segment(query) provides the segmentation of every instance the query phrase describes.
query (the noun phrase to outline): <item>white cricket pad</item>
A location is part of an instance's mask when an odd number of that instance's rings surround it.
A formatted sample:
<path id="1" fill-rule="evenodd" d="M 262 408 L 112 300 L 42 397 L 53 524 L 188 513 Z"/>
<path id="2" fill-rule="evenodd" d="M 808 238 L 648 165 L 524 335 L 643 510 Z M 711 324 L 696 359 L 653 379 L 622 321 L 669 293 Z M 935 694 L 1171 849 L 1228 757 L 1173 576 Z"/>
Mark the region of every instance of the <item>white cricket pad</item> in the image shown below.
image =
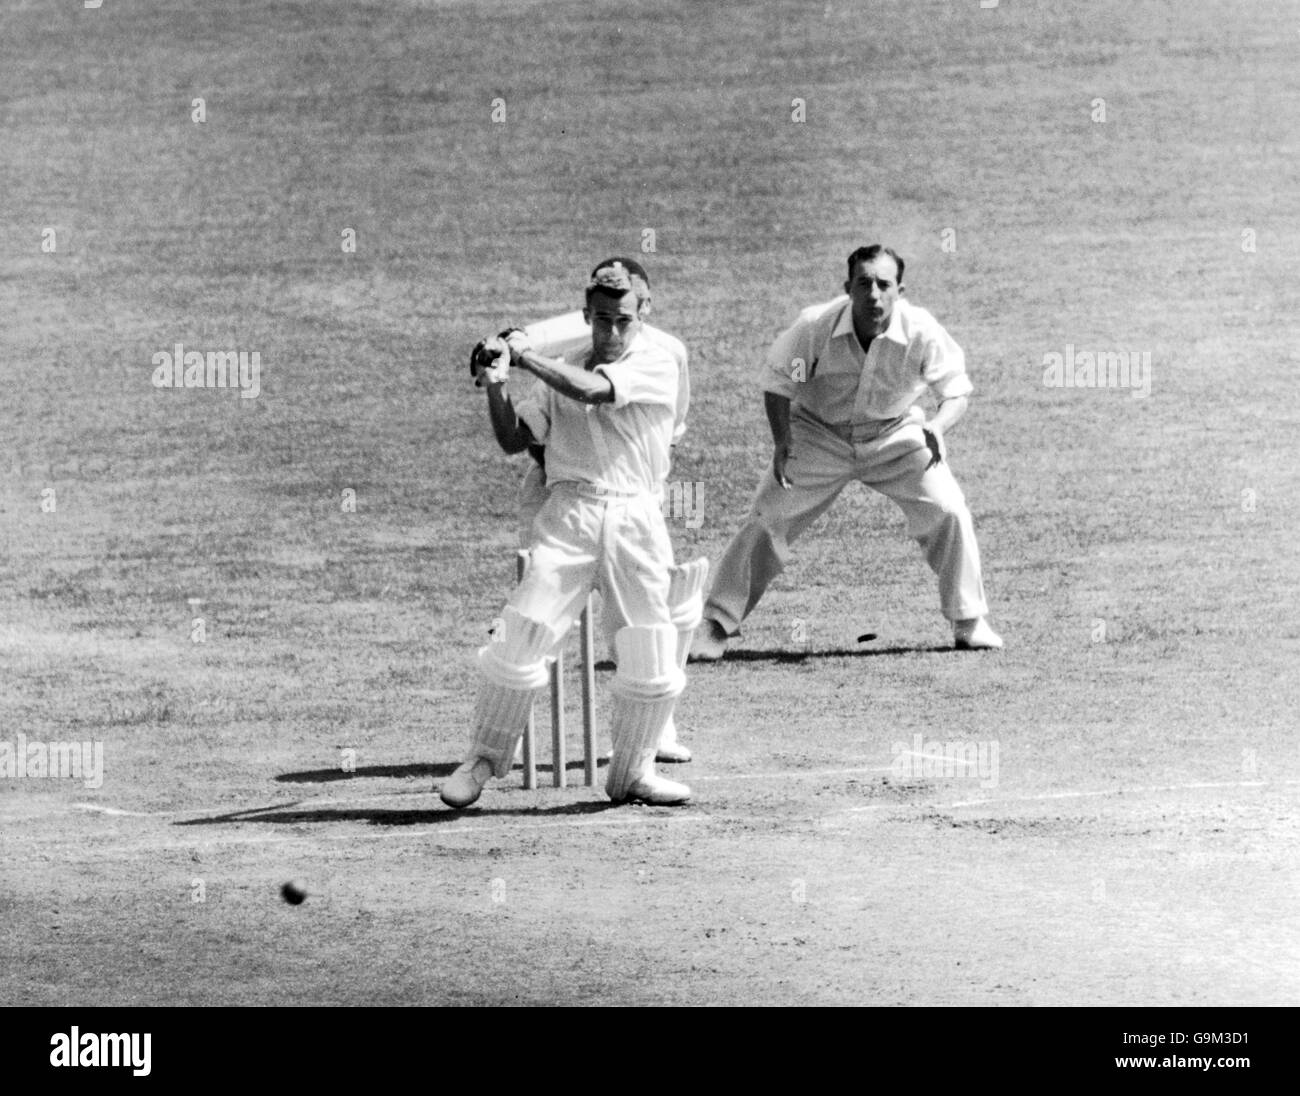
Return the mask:
<path id="1" fill-rule="evenodd" d="M 526 617 L 509 605 L 502 612 L 502 626 L 491 642 L 479 650 L 478 655 L 481 669 L 489 682 L 506 689 L 533 690 L 545 686 L 548 680 L 547 657 L 557 646 L 562 637 L 556 629 L 544 622 Z"/>
<path id="2" fill-rule="evenodd" d="M 685 675 L 677 664 L 677 630 L 669 625 L 623 628 L 614 636 L 619 668 L 610 689 L 614 694 L 611 732 L 614 746 L 605 786 L 611 798 L 617 801 L 625 798 L 633 784 L 644 775 L 652 774 L 657 745 L 685 683 Z"/>
<path id="3" fill-rule="evenodd" d="M 464 760 L 483 758 L 491 762 L 494 775 L 499 778 L 507 775 L 513 763 L 515 752 L 534 702 L 543 690 L 539 689 L 520 690 L 499 686 L 488 679 L 481 683 L 474 715 L 473 742 Z"/>
<path id="4" fill-rule="evenodd" d="M 617 672 L 610 688 L 614 695 L 646 700 L 655 700 L 679 695 L 685 687 L 685 674 L 677 664 L 677 629 L 669 624 L 621 628 L 615 636 Z"/>
<path id="5" fill-rule="evenodd" d="M 674 626 L 680 630 L 686 629 L 693 631 L 698 625 L 702 617 L 704 599 L 703 594 L 709 568 L 708 558 L 701 557 L 689 563 L 672 567 L 670 571 L 670 584 L 668 596 L 668 606 Z"/>
<path id="6" fill-rule="evenodd" d="M 677 701 L 677 695 L 670 695 L 658 700 L 647 700 L 616 694 L 613 700 L 612 727 L 613 749 L 607 775 L 606 790 L 612 800 L 619 801 L 626 798 L 633 784 L 643 777 L 654 775 L 654 761 L 660 737 Z"/>
<path id="7" fill-rule="evenodd" d="M 689 563 L 671 568 L 668 602 L 673 623 L 677 629 L 676 664 L 684 674 L 694 633 L 702 620 L 705 584 L 709 569 L 709 559 L 702 557 Z M 671 752 L 679 743 L 674 719 L 670 715 L 663 729 L 658 745 L 660 750 Z"/>

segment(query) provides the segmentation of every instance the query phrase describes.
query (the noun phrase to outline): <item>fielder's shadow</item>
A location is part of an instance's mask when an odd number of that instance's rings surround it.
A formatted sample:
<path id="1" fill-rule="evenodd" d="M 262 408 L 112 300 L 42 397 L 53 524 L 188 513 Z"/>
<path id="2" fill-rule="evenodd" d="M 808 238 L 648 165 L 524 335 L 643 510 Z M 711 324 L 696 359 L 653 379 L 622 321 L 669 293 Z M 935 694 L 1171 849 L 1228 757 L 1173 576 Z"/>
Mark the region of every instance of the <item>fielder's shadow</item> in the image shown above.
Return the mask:
<path id="1" fill-rule="evenodd" d="M 345 771 L 336 768 L 286 773 L 275 776 L 276 783 L 328 783 L 363 778 L 446 778 L 454 772 L 460 763 L 451 762 L 359 767 L 352 771 Z M 566 761 L 565 772 L 582 771 L 585 764 L 580 760 Z M 540 763 L 535 766 L 538 773 L 553 773 L 553 765 Z M 608 765 L 607 759 L 601 758 L 597 761 L 598 767 Z"/>
<path id="2" fill-rule="evenodd" d="M 295 803 L 252 808 L 204 818 L 179 821 L 173 824 L 184 827 L 256 823 L 290 824 L 364 822 L 377 826 L 433 825 L 460 821 L 466 818 L 587 816 L 613 809 L 625 809 L 611 801 L 584 801 L 548 807 L 487 808 L 398 810 L 383 808 L 317 808 L 294 810 Z"/>

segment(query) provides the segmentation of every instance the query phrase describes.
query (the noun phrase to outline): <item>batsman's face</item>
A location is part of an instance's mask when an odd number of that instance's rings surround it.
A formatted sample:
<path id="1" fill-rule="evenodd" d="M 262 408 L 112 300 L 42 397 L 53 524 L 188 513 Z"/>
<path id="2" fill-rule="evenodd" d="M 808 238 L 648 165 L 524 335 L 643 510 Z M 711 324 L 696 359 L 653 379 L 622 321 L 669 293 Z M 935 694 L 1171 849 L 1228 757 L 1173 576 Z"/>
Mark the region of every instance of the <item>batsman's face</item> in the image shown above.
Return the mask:
<path id="1" fill-rule="evenodd" d="M 872 260 L 857 263 L 845 287 L 851 298 L 855 326 L 879 335 L 887 329 L 896 303 L 902 291 L 898 278 L 897 264 L 890 256 L 882 254 Z"/>
<path id="2" fill-rule="evenodd" d="M 583 314 L 592 331 L 593 347 L 593 365 L 612 363 L 625 352 L 641 329 L 641 313 L 637 296 L 631 289 L 619 299 L 602 293 L 594 294 Z"/>

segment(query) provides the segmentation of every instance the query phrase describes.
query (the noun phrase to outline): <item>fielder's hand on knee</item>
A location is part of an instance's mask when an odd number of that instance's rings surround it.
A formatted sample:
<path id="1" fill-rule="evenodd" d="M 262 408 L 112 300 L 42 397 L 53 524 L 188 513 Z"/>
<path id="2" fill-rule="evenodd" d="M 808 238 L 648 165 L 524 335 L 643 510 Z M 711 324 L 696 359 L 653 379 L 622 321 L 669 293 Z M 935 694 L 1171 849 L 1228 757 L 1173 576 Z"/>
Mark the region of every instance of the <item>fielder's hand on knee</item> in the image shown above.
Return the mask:
<path id="1" fill-rule="evenodd" d="M 927 466 L 927 470 L 945 461 L 946 457 L 946 446 L 942 431 L 927 424 L 923 429 L 924 438 L 931 455 L 931 460 Z"/>
<path id="2" fill-rule="evenodd" d="M 778 446 L 774 449 L 773 464 L 773 476 L 784 489 L 791 489 L 792 485 L 786 474 L 786 466 L 791 456 L 790 447 L 786 446 Z"/>

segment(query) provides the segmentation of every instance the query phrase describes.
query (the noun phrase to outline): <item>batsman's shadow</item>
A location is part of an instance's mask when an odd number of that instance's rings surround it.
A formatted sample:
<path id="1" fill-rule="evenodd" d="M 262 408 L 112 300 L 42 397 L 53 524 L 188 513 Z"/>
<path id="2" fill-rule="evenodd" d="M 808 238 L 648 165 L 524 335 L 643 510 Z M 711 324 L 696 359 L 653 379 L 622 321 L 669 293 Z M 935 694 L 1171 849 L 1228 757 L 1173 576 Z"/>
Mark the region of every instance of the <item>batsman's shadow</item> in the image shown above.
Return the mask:
<path id="1" fill-rule="evenodd" d="M 626 809 L 610 801 L 591 800 L 546 807 L 526 806 L 486 809 L 480 807 L 400 810 L 390 808 L 318 807 L 295 809 L 299 804 L 284 804 L 252 808 L 203 818 L 178 821 L 175 825 L 183 827 L 261 823 L 298 825 L 358 822 L 390 827 L 445 824 L 476 818 L 539 817 L 578 817 L 598 814 L 613 809 Z"/>
<path id="2" fill-rule="evenodd" d="M 887 657 L 926 653 L 949 653 L 955 651 L 952 646 L 924 645 L 920 646 L 897 646 L 873 649 L 855 648 L 839 648 L 815 650 L 785 649 L 752 650 L 748 649 L 730 650 L 723 655 L 722 662 L 758 662 L 799 663 L 817 659 Z M 691 667 L 698 667 L 707 663 L 692 662 Z"/>
<path id="3" fill-rule="evenodd" d="M 447 778 L 458 768 L 460 762 L 449 762 L 378 766 L 363 766 L 350 771 L 338 769 L 312 770 L 279 774 L 274 779 L 279 783 L 330 783 L 355 779 L 376 778 Z M 585 768 L 583 760 L 567 760 L 565 767 L 566 772 L 581 771 Z M 535 767 L 538 773 L 553 774 L 553 764 L 538 763 Z M 608 765 L 608 760 L 602 757 L 597 760 L 597 768 Z"/>
<path id="4" fill-rule="evenodd" d="M 325 783 L 362 778 L 440 778 L 449 776 L 458 766 L 459 762 L 421 763 L 416 764 L 364 766 L 348 771 L 339 768 L 283 773 L 274 778 L 281 783 Z"/>

